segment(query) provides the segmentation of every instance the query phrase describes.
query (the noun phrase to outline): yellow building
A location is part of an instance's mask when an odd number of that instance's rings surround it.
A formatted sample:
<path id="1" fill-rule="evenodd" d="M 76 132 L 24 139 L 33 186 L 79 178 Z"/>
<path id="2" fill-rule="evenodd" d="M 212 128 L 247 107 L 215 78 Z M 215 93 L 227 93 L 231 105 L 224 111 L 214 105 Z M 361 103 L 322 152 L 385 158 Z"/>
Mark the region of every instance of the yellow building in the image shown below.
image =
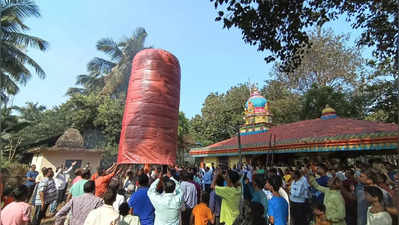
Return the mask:
<path id="1" fill-rule="evenodd" d="M 53 147 L 37 147 L 28 151 L 33 154 L 33 158 L 31 163 L 36 165 L 36 166 L 39 171 L 43 167 L 51 168 L 55 169 L 60 166 L 64 165 L 68 168 L 75 160 L 77 163 L 77 167 L 81 167 L 85 166 L 89 163 L 91 169 L 93 170 L 99 167 L 102 158 L 103 150 L 99 149 L 89 149 L 84 147 L 84 143 L 83 138 L 80 133 L 77 129 L 70 128 L 60 137 L 58 139 L 56 143 Z"/>

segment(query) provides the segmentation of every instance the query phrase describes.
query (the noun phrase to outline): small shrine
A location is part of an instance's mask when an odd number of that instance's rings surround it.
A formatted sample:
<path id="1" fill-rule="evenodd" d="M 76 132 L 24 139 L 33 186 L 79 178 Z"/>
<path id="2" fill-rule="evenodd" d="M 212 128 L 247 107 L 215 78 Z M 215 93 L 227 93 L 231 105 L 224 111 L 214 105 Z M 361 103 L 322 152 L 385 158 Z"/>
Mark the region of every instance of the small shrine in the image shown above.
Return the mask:
<path id="1" fill-rule="evenodd" d="M 54 146 L 50 147 L 37 147 L 29 150 L 30 153 L 33 153 L 32 164 L 35 164 L 39 172 L 42 167 L 52 168 L 55 169 L 60 166 L 64 165 L 68 168 L 75 160 L 77 163 L 76 167 L 81 167 L 89 165 L 91 169 L 95 169 L 99 167 L 102 157 L 104 150 L 100 149 L 89 149 L 84 146 L 84 140 L 79 130 L 72 128 L 68 128 L 57 140 Z"/>
<path id="2" fill-rule="evenodd" d="M 245 105 L 245 115 L 244 119 L 246 123 L 240 127 L 240 135 L 246 135 L 266 132 L 270 129 L 272 121 L 271 114 L 269 110 L 269 103 L 266 98 L 261 95 L 256 87 L 251 90 L 251 96 L 247 101 Z"/>

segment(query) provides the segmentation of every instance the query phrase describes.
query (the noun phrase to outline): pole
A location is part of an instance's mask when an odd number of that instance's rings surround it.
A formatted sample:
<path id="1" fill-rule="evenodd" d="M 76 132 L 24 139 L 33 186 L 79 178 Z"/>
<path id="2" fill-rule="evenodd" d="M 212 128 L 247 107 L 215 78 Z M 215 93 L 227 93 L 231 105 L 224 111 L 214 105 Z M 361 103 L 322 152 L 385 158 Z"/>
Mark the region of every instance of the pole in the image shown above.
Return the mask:
<path id="1" fill-rule="evenodd" d="M 239 159 L 239 168 L 241 168 L 242 164 L 242 151 L 241 147 L 242 149 L 241 142 L 240 127 L 239 125 L 238 127 L 238 131 L 237 135 L 238 143 Z"/>

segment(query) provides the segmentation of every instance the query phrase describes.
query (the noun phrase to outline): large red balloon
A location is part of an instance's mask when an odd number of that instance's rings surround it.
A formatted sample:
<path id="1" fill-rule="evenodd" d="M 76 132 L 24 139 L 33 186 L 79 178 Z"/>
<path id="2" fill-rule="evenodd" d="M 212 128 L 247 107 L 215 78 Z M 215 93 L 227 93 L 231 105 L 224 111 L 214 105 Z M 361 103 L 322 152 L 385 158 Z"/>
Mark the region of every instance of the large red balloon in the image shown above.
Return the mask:
<path id="1" fill-rule="evenodd" d="M 176 159 L 177 139 L 178 118 L 180 95 L 180 68 L 179 63 L 176 57 L 167 51 L 159 49 L 146 49 L 141 51 L 134 57 L 131 75 L 128 90 L 122 125 L 118 155 L 118 164 L 166 164 L 170 165 L 174 164 Z"/>

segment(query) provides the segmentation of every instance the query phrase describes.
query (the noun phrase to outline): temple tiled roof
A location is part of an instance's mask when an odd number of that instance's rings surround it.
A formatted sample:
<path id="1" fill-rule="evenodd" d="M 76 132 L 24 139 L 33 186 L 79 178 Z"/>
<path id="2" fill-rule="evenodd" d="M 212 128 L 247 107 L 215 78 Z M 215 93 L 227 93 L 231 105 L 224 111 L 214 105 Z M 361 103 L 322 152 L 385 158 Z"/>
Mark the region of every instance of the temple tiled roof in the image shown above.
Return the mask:
<path id="1" fill-rule="evenodd" d="M 241 136 L 241 143 L 243 151 L 260 153 L 272 149 L 280 149 L 281 153 L 285 153 L 294 148 L 303 150 L 300 151 L 329 151 L 329 149 L 333 151 L 340 150 L 361 150 L 361 148 L 375 148 L 369 144 L 377 144 L 382 148 L 386 148 L 380 144 L 391 142 L 396 145 L 395 139 L 398 135 L 398 126 L 395 124 L 372 122 L 372 121 L 359 120 L 340 118 L 334 118 L 325 120 L 321 119 L 306 120 L 272 127 L 268 132 L 250 135 Z M 194 156 L 222 153 L 233 152 L 237 151 L 237 136 L 206 147 L 193 149 L 189 153 Z"/>

